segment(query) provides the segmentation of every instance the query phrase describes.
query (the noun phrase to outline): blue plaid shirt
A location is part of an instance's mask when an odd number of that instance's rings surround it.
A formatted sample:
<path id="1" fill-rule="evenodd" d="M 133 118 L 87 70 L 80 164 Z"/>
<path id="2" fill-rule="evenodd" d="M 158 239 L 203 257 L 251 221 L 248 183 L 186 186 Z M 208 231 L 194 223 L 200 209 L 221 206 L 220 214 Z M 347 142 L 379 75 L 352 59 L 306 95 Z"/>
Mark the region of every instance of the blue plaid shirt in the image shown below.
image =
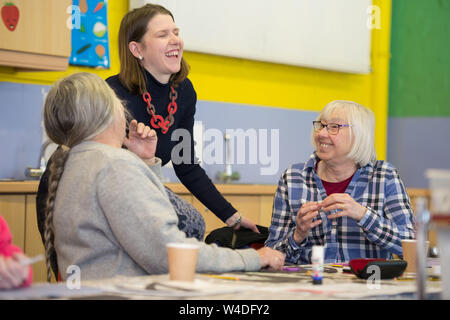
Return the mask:
<path id="1" fill-rule="evenodd" d="M 307 238 L 301 244 L 296 244 L 293 238 L 296 222 L 296 216 L 301 207 L 305 203 L 324 200 L 327 196 L 321 180 L 314 169 L 319 159 L 314 152 L 307 163 L 294 164 L 282 174 L 274 200 L 272 219 L 268 238 L 265 245 L 280 251 L 286 255 L 286 262 L 298 264 L 311 264 L 312 245 L 325 245 L 325 263 L 349 261 L 358 258 L 392 258 L 392 253 L 402 257 L 401 240 L 415 238 L 415 220 L 408 195 L 395 167 L 384 161 L 378 161 L 374 164 L 370 163 L 356 171 L 345 192 L 349 194 L 355 201 L 368 209 L 365 215 L 359 222 L 348 217 L 344 217 L 336 219 L 327 219 L 327 214 L 335 212 L 327 212 L 319 211 L 319 216 L 312 220 L 321 219 L 322 223 L 311 229 Z"/>

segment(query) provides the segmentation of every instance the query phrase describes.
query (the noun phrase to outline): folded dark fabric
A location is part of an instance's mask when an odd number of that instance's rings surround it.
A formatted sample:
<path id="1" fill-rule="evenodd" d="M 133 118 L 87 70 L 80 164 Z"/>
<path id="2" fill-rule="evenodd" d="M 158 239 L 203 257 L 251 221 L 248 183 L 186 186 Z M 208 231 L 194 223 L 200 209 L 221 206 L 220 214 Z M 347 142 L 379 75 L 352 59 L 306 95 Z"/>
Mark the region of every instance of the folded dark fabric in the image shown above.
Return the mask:
<path id="1" fill-rule="evenodd" d="M 250 246 L 255 243 L 264 243 L 268 237 L 268 228 L 263 226 L 257 225 L 257 227 L 260 233 L 259 234 L 249 229 L 243 228 L 242 227 L 238 230 L 234 231 L 231 227 L 223 227 L 212 231 L 205 239 L 205 243 L 210 244 L 214 243 L 222 247 L 226 247 L 234 249 L 240 249 L 245 247 Z"/>

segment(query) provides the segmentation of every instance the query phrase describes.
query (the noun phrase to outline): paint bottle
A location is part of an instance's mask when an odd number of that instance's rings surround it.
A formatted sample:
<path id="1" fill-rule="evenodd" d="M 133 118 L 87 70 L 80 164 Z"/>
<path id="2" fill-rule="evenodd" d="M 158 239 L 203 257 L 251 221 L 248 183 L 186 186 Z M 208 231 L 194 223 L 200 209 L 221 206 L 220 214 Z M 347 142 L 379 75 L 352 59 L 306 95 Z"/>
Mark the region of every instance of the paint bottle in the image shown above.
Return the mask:
<path id="1" fill-rule="evenodd" d="M 324 260 L 324 247 L 322 246 L 313 246 L 312 249 L 312 257 L 311 257 L 313 268 L 312 281 L 314 285 L 322 284 L 323 274 L 324 266 L 323 268 Z"/>

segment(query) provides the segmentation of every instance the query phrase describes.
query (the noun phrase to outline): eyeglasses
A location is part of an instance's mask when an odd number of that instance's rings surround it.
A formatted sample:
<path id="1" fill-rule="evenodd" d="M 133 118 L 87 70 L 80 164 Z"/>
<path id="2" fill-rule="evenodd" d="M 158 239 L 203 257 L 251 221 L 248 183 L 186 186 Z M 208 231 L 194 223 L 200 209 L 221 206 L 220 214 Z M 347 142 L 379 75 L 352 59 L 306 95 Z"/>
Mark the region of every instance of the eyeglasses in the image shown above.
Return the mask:
<path id="1" fill-rule="evenodd" d="M 343 127 L 352 127 L 352 125 L 345 124 L 345 125 L 338 124 L 334 123 L 330 123 L 326 125 L 324 124 L 320 121 L 313 121 L 313 127 L 316 132 L 318 132 L 322 130 L 325 126 L 327 129 L 328 133 L 335 135 L 338 134 L 340 128 Z"/>

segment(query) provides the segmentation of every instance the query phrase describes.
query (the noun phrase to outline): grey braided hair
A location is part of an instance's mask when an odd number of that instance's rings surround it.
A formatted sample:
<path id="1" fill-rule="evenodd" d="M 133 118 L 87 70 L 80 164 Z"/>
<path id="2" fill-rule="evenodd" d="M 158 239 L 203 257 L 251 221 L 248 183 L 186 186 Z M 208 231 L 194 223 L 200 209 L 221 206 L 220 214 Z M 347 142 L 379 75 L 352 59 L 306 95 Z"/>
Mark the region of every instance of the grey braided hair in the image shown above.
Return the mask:
<path id="1" fill-rule="evenodd" d="M 51 274 L 50 257 L 54 247 L 55 232 L 53 222 L 54 208 L 58 185 L 64 170 L 65 163 L 70 155 L 70 148 L 86 140 L 91 139 L 106 129 L 113 121 L 116 111 L 124 112 L 124 108 L 112 89 L 99 76 L 89 73 L 75 73 L 56 82 L 49 91 L 44 102 L 44 125 L 47 135 L 52 141 L 60 146 L 52 156 L 52 162 L 49 168 L 48 193 L 44 210 L 45 218 L 44 239 L 47 273 L 47 280 L 51 282 Z"/>

